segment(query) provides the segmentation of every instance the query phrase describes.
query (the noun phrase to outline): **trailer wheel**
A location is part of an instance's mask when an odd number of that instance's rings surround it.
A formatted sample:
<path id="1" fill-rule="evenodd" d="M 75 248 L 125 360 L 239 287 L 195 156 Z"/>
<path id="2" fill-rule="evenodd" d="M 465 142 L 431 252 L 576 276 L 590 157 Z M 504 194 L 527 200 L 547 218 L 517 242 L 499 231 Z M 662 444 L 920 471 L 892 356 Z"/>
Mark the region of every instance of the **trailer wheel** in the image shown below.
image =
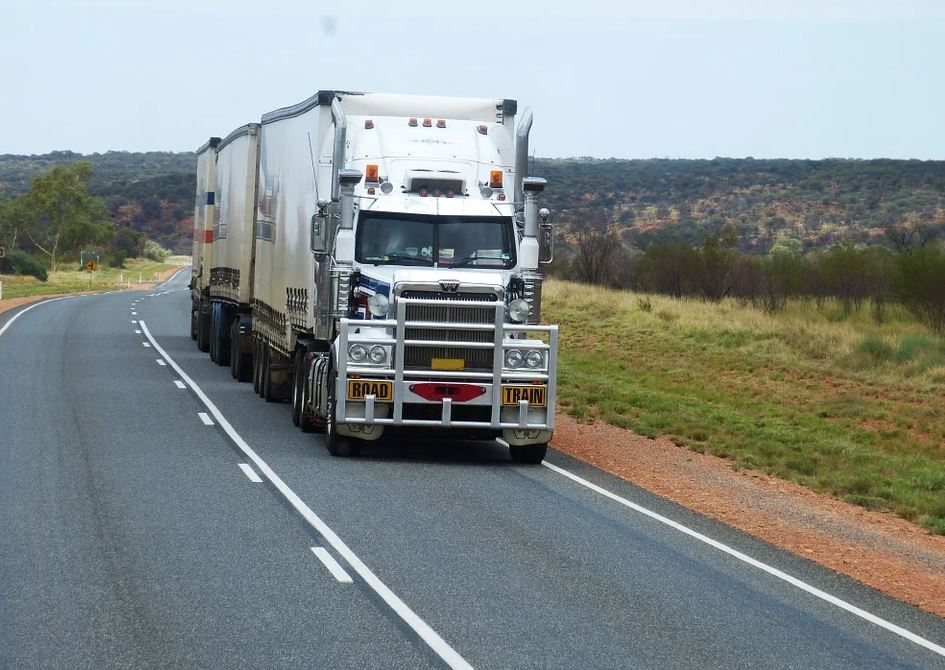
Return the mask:
<path id="1" fill-rule="evenodd" d="M 534 444 L 532 445 L 510 445 L 510 455 L 512 460 L 517 463 L 530 464 L 538 464 L 542 462 L 546 455 L 547 449 L 547 444 Z"/>
<path id="2" fill-rule="evenodd" d="M 253 357 L 253 371 L 252 376 L 253 390 L 258 394 L 260 391 L 260 380 L 261 376 L 260 374 L 261 352 L 260 341 L 258 338 L 254 338 L 253 347 L 254 352 Z"/>
<path id="3" fill-rule="evenodd" d="M 360 440 L 355 440 L 346 436 L 342 436 L 337 433 L 335 419 L 336 402 L 335 397 L 335 391 L 337 376 L 333 363 L 329 363 L 329 381 L 327 402 L 326 425 L 326 445 L 329 453 L 337 457 L 354 457 L 359 454 L 362 446 Z"/>
<path id="4" fill-rule="evenodd" d="M 230 350 L 229 362 L 231 377 L 236 380 L 239 380 L 239 365 L 240 361 L 239 346 L 239 317 L 237 316 L 231 322 L 229 332 L 231 345 Z"/>
<path id="5" fill-rule="evenodd" d="M 202 352 L 210 352 L 210 321 L 209 314 L 203 315 L 202 310 L 198 310 L 197 321 L 197 339 L 198 349 Z"/>
<path id="6" fill-rule="evenodd" d="M 272 371 L 271 367 L 272 351 L 268 344 L 263 344 L 263 363 L 261 367 L 261 374 L 262 378 L 260 384 L 262 388 L 262 396 L 266 402 L 280 402 L 281 398 L 276 393 L 276 388 L 272 381 Z"/>
<path id="7" fill-rule="evenodd" d="M 195 341 L 198 339 L 197 314 L 192 305 L 191 314 L 191 327 L 190 331 L 191 339 Z"/>

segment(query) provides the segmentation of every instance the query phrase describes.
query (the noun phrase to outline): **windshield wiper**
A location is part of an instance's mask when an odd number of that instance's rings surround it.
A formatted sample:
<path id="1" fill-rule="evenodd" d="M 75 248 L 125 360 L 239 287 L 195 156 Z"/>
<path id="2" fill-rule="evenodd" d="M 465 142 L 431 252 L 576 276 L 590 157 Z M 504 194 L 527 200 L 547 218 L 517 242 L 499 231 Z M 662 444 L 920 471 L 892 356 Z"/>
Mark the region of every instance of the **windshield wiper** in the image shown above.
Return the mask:
<path id="1" fill-rule="evenodd" d="M 432 265 L 432 260 L 403 254 L 392 253 L 381 256 L 372 256 L 366 257 L 366 261 L 373 264 L 394 263 L 400 263 L 409 262 L 413 264 Z"/>
<path id="2" fill-rule="evenodd" d="M 504 266 L 503 259 L 490 257 L 487 256 L 483 257 L 476 255 L 472 255 L 460 259 L 449 266 L 455 268 L 468 266 L 472 261 L 492 261 L 486 267 Z"/>

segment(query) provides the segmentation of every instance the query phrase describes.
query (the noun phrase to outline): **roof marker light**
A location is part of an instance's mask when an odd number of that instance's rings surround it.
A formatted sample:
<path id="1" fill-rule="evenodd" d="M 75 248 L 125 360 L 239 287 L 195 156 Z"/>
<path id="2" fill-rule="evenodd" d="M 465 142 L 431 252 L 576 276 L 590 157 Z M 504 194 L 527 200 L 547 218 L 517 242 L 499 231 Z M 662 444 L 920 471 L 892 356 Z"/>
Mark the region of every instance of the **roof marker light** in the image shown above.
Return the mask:
<path id="1" fill-rule="evenodd" d="M 419 124 L 418 123 L 417 117 L 410 117 L 408 121 L 408 125 L 411 127 L 415 127 Z"/>
<path id="2" fill-rule="evenodd" d="M 452 190 L 448 190 L 446 194 L 447 199 L 448 198 L 450 198 L 454 197 L 454 191 Z"/>
<path id="3" fill-rule="evenodd" d="M 440 198 L 441 193 L 439 189 L 434 189 L 433 192 L 433 196 L 438 198 L 439 196 Z"/>
<path id="4" fill-rule="evenodd" d="M 432 120 L 428 118 L 424 118 L 422 123 L 423 127 L 427 128 L 432 127 Z"/>
<path id="5" fill-rule="evenodd" d="M 367 164 L 365 172 L 365 181 L 371 182 L 375 182 L 379 181 L 379 173 L 378 164 Z"/>
<path id="6" fill-rule="evenodd" d="M 436 123 L 436 127 L 439 128 L 446 128 L 446 121 L 443 119 L 439 119 Z"/>
<path id="7" fill-rule="evenodd" d="M 478 125 L 478 131 L 479 133 L 484 135 L 488 134 L 488 126 L 485 124 L 482 124 Z"/>
<path id="8" fill-rule="evenodd" d="M 506 194 L 504 193 L 499 193 L 497 199 L 500 201 L 505 201 L 506 199 Z"/>
<path id="9" fill-rule="evenodd" d="M 367 194 L 370 195 L 375 195 L 375 188 L 373 187 L 369 187 L 367 190 Z"/>
<path id="10" fill-rule="evenodd" d="M 421 188 L 419 192 L 419 195 L 422 197 L 427 197 L 428 193 L 428 190 L 425 188 Z"/>
<path id="11" fill-rule="evenodd" d="M 367 129 L 372 129 L 374 128 L 374 124 L 373 120 L 369 119 L 366 119 L 364 123 L 364 128 Z"/>
<path id="12" fill-rule="evenodd" d="M 502 188 L 503 184 L 503 172 L 500 170 L 491 170 L 490 173 L 490 177 L 489 186 L 494 189 Z"/>

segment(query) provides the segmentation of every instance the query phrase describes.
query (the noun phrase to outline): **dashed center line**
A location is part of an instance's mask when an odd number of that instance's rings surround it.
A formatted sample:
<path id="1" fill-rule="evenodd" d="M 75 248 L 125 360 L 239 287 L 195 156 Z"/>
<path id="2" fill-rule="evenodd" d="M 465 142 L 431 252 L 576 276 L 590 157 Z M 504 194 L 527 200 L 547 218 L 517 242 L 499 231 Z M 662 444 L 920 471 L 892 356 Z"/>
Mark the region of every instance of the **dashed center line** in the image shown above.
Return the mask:
<path id="1" fill-rule="evenodd" d="M 162 359 L 156 359 L 157 364 L 161 366 L 166 366 L 166 362 Z"/>
<path id="2" fill-rule="evenodd" d="M 203 423 L 208 426 L 214 425 L 214 422 L 206 412 L 199 412 L 198 415 Z"/>
<path id="3" fill-rule="evenodd" d="M 256 483 L 260 483 L 263 481 L 255 471 L 249 464 L 245 463 L 239 463 L 238 465 L 239 467 L 250 481 Z"/>
<path id="4" fill-rule="evenodd" d="M 147 348 L 149 348 L 152 346 L 147 342 L 142 342 L 142 345 Z"/>
<path id="5" fill-rule="evenodd" d="M 174 384 L 180 389 L 186 389 L 186 386 L 182 381 L 178 380 L 174 380 Z"/>
<path id="6" fill-rule="evenodd" d="M 351 577 L 324 547 L 311 547 L 311 550 L 335 578 L 338 581 L 342 583 L 352 583 L 353 581 Z"/>
<path id="7" fill-rule="evenodd" d="M 141 334 L 141 330 L 139 329 L 135 329 L 135 334 Z"/>

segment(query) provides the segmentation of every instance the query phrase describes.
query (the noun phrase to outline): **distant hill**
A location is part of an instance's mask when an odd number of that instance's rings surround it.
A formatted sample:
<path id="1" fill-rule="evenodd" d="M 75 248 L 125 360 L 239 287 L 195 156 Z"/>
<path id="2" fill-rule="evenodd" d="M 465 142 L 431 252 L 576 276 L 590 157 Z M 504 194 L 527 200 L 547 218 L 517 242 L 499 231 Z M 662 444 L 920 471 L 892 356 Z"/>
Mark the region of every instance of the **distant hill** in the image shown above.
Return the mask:
<path id="1" fill-rule="evenodd" d="M 766 251 L 780 235 L 799 239 L 805 248 L 822 247 L 843 239 L 866 243 L 882 239 L 886 228 L 919 224 L 945 232 L 945 161 L 863 160 L 767 160 L 718 158 L 713 160 L 650 159 L 646 160 L 536 159 L 531 172 L 549 179 L 545 201 L 556 214 L 556 220 L 573 227 L 592 221 L 612 223 L 621 229 L 625 241 L 644 248 L 654 242 L 672 240 L 699 242 L 705 233 L 714 233 L 727 224 L 735 227 L 743 250 Z"/>
<path id="2" fill-rule="evenodd" d="M 56 151 L 48 154 L 25 156 L 5 154 L 0 156 L 0 191 L 16 194 L 25 193 L 32 178 L 60 164 L 70 164 L 80 160 L 89 160 L 95 165 L 90 193 L 103 197 L 116 223 L 129 226 L 144 233 L 151 239 L 179 253 L 190 253 L 196 183 L 195 170 L 195 154 L 188 152 L 158 152 L 136 153 L 114 151 L 84 155 L 68 151 Z"/>
<path id="3" fill-rule="evenodd" d="M 728 224 L 736 228 L 742 249 L 764 252 L 779 236 L 797 238 L 805 248 L 821 247 L 843 239 L 866 243 L 881 240 L 888 227 L 919 224 L 945 231 L 945 161 L 733 159 L 695 160 L 663 159 L 632 160 L 575 158 L 571 159 L 538 159 L 533 160 L 530 172 L 549 179 L 543 202 L 553 211 L 553 221 L 568 229 L 593 223 L 618 226 L 625 242 L 642 248 L 664 239 L 697 242 Z M 87 159 L 95 165 L 92 192 L 104 198 L 117 223 L 134 227 L 165 246 L 184 252 L 190 249 L 195 183 L 195 155 L 189 152 L 108 153 L 85 155 L 64 151 L 35 156 L 0 155 L 0 190 L 16 194 L 26 191 L 31 178 L 57 164 Z"/>

